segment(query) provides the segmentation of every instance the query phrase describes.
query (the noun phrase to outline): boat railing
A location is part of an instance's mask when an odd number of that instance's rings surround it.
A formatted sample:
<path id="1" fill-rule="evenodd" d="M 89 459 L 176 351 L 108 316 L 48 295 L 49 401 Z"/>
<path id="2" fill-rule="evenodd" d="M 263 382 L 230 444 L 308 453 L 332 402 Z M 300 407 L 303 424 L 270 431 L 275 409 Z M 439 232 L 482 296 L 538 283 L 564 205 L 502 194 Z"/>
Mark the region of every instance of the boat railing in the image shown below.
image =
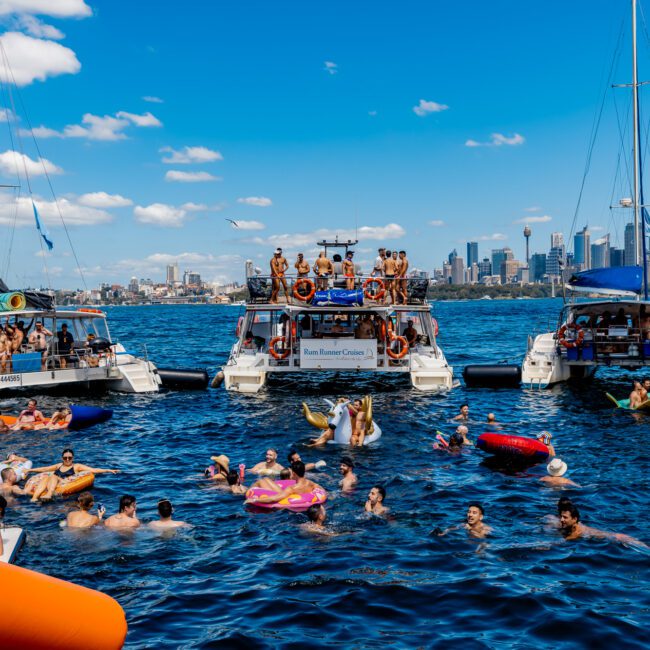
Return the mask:
<path id="1" fill-rule="evenodd" d="M 429 278 L 401 278 L 389 279 L 379 276 L 357 275 L 352 278 L 347 278 L 340 273 L 329 277 L 298 276 L 285 276 L 281 278 L 270 276 L 256 276 L 247 278 L 247 283 L 249 294 L 249 303 L 269 304 L 273 293 L 274 283 L 279 287 L 278 300 L 284 303 L 287 297 L 284 291 L 282 280 L 286 281 L 288 294 L 292 302 L 308 305 L 310 300 L 309 295 L 313 290 L 322 291 L 334 289 L 362 291 L 364 295 L 364 300 L 372 304 L 383 304 L 390 299 L 391 287 L 395 287 L 397 302 L 401 302 L 400 291 L 405 291 L 407 298 L 407 304 L 422 304 L 426 303 Z M 384 293 L 381 299 L 378 295 L 381 291 L 381 284 L 384 288 Z"/>
<path id="2" fill-rule="evenodd" d="M 66 352 L 59 352 L 56 348 L 51 346 L 46 350 L 38 350 L 32 345 L 25 345 L 20 349 L 0 359 L 0 376 L 8 374 L 20 374 L 71 369 L 86 369 L 96 367 L 114 367 L 117 363 L 116 356 L 111 348 L 103 350 L 94 350 L 88 347 L 75 347 Z"/>
<path id="3" fill-rule="evenodd" d="M 558 338 L 558 347 L 562 356 L 566 357 L 568 361 L 611 362 L 620 359 L 628 359 L 650 361 L 650 340 L 647 330 L 634 327 L 612 325 L 605 328 L 596 328 L 582 327 L 582 340 L 577 339 L 575 334 L 568 338 L 569 348 L 561 345 Z"/>

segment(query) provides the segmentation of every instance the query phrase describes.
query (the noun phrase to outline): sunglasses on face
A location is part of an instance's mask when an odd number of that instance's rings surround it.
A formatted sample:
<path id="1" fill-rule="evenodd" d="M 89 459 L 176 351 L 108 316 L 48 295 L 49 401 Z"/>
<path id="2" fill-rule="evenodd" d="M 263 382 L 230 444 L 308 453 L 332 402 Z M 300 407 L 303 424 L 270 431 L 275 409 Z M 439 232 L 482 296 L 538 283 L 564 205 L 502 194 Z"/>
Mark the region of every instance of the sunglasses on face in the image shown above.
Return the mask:
<path id="1" fill-rule="evenodd" d="M 62 459 L 65 460 L 72 460 L 73 458 L 73 456 L 62 456 Z"/>

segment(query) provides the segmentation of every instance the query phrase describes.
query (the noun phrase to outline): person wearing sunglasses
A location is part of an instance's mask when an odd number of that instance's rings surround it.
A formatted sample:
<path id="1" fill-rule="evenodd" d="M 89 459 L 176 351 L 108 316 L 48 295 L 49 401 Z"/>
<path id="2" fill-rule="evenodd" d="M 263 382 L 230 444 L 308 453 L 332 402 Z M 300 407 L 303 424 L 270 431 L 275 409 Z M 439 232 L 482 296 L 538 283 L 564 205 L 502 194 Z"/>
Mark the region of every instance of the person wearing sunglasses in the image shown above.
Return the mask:
<path id="1" fill-rule="evenodd" d="M 32 501 L 43 500 L 51 500 L 57 487 L 62 481 L 70 478 L 82 472 L 90 472 L 94 474 L 104 474 L 106 473 L 115 474 L 120 471 L 116 469 L 109 469 L 95 468 L 78 463 L 74 463 L 74 451 L 68 448 L 63 450 L 62 455 L 62 462 L 49 466 L 35 468 L 25 471 L 25 475 L 32 473 L 44 474 L 42 478 L 38 483 L 34 490 L 32 497 Z"/>

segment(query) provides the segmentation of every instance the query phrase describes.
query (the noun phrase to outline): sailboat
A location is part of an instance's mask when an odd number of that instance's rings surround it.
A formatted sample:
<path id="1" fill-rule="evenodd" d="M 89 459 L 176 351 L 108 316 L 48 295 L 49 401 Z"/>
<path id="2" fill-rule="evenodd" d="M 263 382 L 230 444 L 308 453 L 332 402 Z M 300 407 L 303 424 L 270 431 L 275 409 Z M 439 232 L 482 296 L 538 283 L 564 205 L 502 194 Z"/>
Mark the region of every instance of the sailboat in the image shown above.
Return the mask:
<path id="1" fill-rule="evenodd" d="M 641 153 L 640 144 L 637 51 L 637 0 L 631 0 L 632 35 L 632 94 L 633 123 L 632 134 L 633 184 L 632 197 L 621 199 L 620 206 L 634 211 L 634 264 L 622 267 L 592 269 L 579 272 L 568 279 L 564 289 L 575 294 L 602 294 L 602 300 L 577 301 L 573 297 L 560 311 L 557 330 L 528 337 L 528 346 L 522 365 L 522 382 L 523 386 L 543 388 L 572 379 L 583 379 L 592 376 L 600 366 L 619 367 L 631 370 L 650 366 L 650 302 L 648 298 L 648 282 L 646 240 L 647 215 L 643 201 Z"/>

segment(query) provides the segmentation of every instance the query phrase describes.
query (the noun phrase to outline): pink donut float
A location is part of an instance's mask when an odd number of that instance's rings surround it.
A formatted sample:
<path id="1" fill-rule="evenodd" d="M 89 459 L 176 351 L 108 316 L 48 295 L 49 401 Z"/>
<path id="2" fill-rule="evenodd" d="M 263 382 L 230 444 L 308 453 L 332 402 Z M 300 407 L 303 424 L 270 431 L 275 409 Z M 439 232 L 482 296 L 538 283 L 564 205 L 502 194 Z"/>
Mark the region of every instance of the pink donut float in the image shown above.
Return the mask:
<path id="1" fill-rule="evenodd" d="M 320 505 L 326 502 L 327 498 L 326 492 L 321 488 L 315 488 L 312 492 L 301 494 L 292 494 L 278 502 L 271 503 L 257 500 L 263 496 L 275 496 L 276 493 L 270 490 L 257 487 L 248 489 L 246 495 L 246 499 L 255 501 L 247 505 L 270 510 L 275 509 L 285 509 L 297 512 L 303 512 L 313 505 Z M 280 480 L 275 482 L 283 489 L 295 485 L 296 482 L 292 480 Z"/>

